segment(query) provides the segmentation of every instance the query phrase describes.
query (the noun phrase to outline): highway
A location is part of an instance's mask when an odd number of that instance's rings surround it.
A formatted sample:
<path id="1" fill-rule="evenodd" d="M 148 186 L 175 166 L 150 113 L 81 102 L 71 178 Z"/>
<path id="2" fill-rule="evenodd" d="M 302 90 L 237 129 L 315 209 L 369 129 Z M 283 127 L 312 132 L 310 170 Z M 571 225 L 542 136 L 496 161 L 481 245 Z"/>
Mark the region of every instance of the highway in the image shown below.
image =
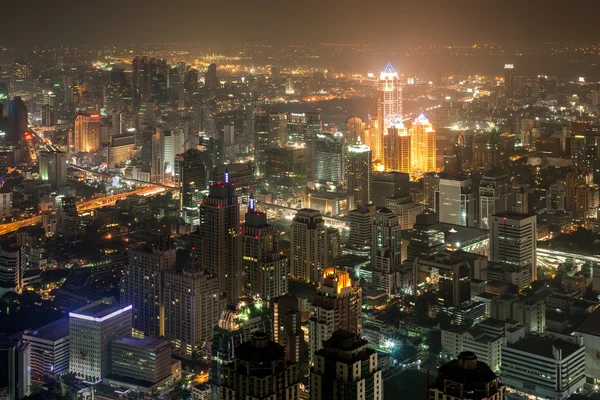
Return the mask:
<path id="1" fill-rule="evenodd" d="M 164 192 L 167 188 L 159 187 L 147 187 L 128 192 L 96 198 L 79 203 L 77 207 L 79 213 L 87 212 L 101 207 L 114 205 L 117 200 L 126 198 L 127 196 L 135 194 L 145 196 L 152 196 Z M 41 215 L 1 225 L 0 228 L 0 235 L 3 235 L 11 233 L 22 227 L 32 226 L 41 223 Z"/>

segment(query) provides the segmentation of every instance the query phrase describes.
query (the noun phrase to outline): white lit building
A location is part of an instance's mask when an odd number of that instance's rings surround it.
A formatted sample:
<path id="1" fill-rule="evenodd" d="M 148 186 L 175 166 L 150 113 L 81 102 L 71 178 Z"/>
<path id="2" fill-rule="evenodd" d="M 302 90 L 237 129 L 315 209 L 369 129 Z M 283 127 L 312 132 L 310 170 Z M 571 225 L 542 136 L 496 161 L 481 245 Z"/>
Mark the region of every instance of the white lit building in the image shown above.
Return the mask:
<path id="1" fill-rule="evenodd" d="M 23 335 L 23 340 L 28 341 L 31 345 L 31 374 L 34 379 L 41 380 L 45 375 L 56 379 L 69 370 L 69 320 L 64 318 L 34 330 L 26 330 Z"/>
<path id="2" fill-rule="evenodd" d="M 89 382 L 97 382 L 110 373 L 110 346 L 112 341 L 119 337 L 132 335 L 132 305 L 119 306 L 113 298 L 104 298 L 104 299 L 91 303 L 69 314 L 70 350 L 69 370 L 74 373 L 77 377 Z"/>

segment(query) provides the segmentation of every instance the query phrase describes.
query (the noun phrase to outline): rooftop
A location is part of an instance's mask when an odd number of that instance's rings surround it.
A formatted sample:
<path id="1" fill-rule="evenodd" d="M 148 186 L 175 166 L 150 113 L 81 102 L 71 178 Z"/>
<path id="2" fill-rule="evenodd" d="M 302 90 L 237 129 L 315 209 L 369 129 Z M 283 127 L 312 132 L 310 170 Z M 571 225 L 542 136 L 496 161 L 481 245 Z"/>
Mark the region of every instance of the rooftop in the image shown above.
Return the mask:
<path id="1" fill-rule="evenodd" d="M 589 315 L 585 321 L 578 327 L 577 332 L 580 332 L 595 335 L 600 335 L 600 308 L 599 308 Z"/>
<path id="2" fill-rule="evenodd" d="M 497 213 L 492 215 L 498 217 L 503 217 L 508 219 L 519 220 L 523 220 L 531 217 L 535 215 L 533 214 L 523 213 L 508 211 Z"/>
<path id="3" fill-rule="evenodd" d="M 155 348 L 167 342 L 167 340 L 163 339 L 156 338 L 150 337 L 138 338 L 127 336 L 114 339 L 114 343 L 117 343 L 129 346 L 141 348 Z"/>
<path id="4" fill-rule="evenodd" d="M 103 299 L 74 311 L 69 313 L 69 317 L 83 319 L 91 320 L 95 322 L 102 322 L 132 309 L 132 305 L 122 307 L 112 299 Z"/>
<path id="5" fill-rule="evenodd" d="M 507 344 L 507 347 L 546 358 L 554 359 L 553 350 L 555 348 L 562 350 L 562 359 L 565 359 L 580 349 L 579 345 L 572 343 L 547 337 L 533 336 L 528 336 L 512 344 Z"/>
<path id="6" fill-rule="evenodd" d="M 33 330 L 29 330 L 25 332 L 24 336 L 32 338 L 37 338 L 43 340 L 52 341 L 56 341 L 69 336 L 69 322 L 68 318 L 63 318 L 56 321 L 41 327 Z"/>

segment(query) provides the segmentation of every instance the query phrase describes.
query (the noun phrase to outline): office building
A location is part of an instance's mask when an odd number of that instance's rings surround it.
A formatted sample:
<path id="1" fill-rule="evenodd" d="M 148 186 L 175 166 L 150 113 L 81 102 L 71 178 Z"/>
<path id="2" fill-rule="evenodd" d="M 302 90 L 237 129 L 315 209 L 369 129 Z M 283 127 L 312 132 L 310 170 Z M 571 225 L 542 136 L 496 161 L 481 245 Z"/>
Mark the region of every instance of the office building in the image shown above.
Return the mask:
<path id="1" fill-rule="evenodd" d="M 509 204 L 509 179 L 505 172 L 498 168 L 494 168 L 483 174 L 479 187 L 479 205 L 480 225 L 481 229 L 489 229 L 489 217 L 494 214 L 503 212 L 508 210 Z"/>
<path id="2" fill-rule="evenodd" d="M 389 62 L 380 75 L 378 90 L 378 123 L 379 131 L 373 137 L 373 143 L 370 144 L 373 151 L 373 158 L 376 160 L 383 160 L 384 156 L 384 149 L 383 137 L 392 125 L 394 120 L 401 120 L 403 115 L 402 108 L 402 87 L 401 89 L 398 73 Z"/>
<path id="3" fill-rule="evenodd" d="M 165 313 L 164 284 L 165 272 L 174 270 L 176 262 L 176 250 L 171 239 L 163 235 L 159 242 L 154 245 L 141 244 L 129 249 L 129 262 L 121 279 L 120 292 L 120 298 L 121 306 L 133 305 L 133 326 L 135 330 L 152 337 L 160 337 L 165 335 Z"/>
<path id="4" fill-rule="evenodd" d="M 492 215 L 489 219 L 490 231 L 490 261 L 509 264 L 530 269 L 532 282 L 537 280 L 537 260 L 536 256 L 537 244 L 537 228 L 536 215 L 510 212 L 505 212 Z"/>
<path id="5" fill-rule="evenodd" d="M 423 202 L 428 205 L 428 208 L 435 209 L 435 202 L 436 192 L 439 191 L 440 176 L 436 173 L 426 173 L 423 178 Z"/>
<path id="6" fill-rule="evenodd" d="M 323 217 L 319 211 L 310 209 L 303 209 L 298 210 L 292 222 L 290 240 L 290 274 L 291 278 L 299 281 L 315 283 L 320 281 L 322 271 L 326 268 L 328 264 L 326 246 L 326 229 Z"/>
<path id="7" fill-rule="evenodd" d="M 287 141 L 286 135 L 287 131 L 288 113 L 269 113 L 268 116 L 269 143 L 271 143 L 271 147 L 283 147 Z"/>
<path id="8" fill-rule="evenodd" d="M 301 362 L 304 358 L 305 344 L 304 332 L 302 328 L 302 314 L 300 310 L 300 300 L 295 296 L 288 294 L 270 299 L 270 304 L 272 323 L 272 335 L 274 341 L 284 347 L 286 360 L 297 363 Z"/>
<path id="9" fill-rule="evenodd" d="M 297 193 L 304 193 L 306 188 L 307 180 L 307 149 L 299 148 L 285 147 L 287 148 L 271 148 L 266 151 L 265 182 L 266 189 L 272 192 L 286 195 Z"/>
<path id="10" fill-rule="evenodd" d="M 164 275 L 164 335 L 171 343 L 174 350 L 186 355 L 194 355 L 201 351 L 206 342 L 211 340 L 213 336 L 213 328 L 218 322 L 222 309 L 220 294 L 217 277 L 209 274 L 197 266 L 189 265 L 179 271 L 167 270 Z"/>
<path id="11" fill-rule="evenodd" d="M 162 149 L 161 153 L 163 157 L 162 160 L 163 163 L 161 172 L 164 171 L 165 176 L 168 180 L 176 173 L 174 172 L 175 166 L 175 161 L 176 155 L 181 154 L 185 149 L 185 137 L 183 129 L 169 129 L 160 132 L 161 138 Z"/>
<path id="12" fill-rule="evenodd" d="M 288 292 L 289 269 L 288 259 L 279 252 L 278 232 L 274 229 L 273 225 L 268 223 L 266 213 L 260 212 L 255 209 L 255 200 L 251 194 L 248 204 L 248 209 L 245 215 L 245 221 L 242 225 L 241 236 L 242 245 L 243 293 L 249 296 L 257 296 L 264 299 L 278 297 Z"/>
<path id="13" fill-rule="evenodd" d="M 22 339 L 30 343 L 31 347 L 31 375 L 33 380 L 40 381 L 46 376 L 57 380 L 61 375 L 69 370 L 69 318 L 64 318 L 34 330 L 25 330 Z"/>
<path id="14" fill-rule="evenodd" d="M 105 298 L 91 303 L 79 309 L 69 313 L 69 371 L 75 374 L 75 376 L 88 382 L 96 382 L 107 376 L 110 372 L 111 365 L 110 358 L 110 347 L 113 340 L 119 337 L 132 335 L 132 305 L 120 306 L 111 298 Z"/>
<path id="15" fill-rule="evenodd" d="M 373 177 L 372 202 L 378 206 L 385 206 L 385 198 L 396 198 L 408 195 L 408 193 L 410 182 L 410 178 L 409 174 L 395 171 L 390 171 L 386 172 L 374 172 Z"/>
<path id="16" fill-rule="evenodd" d="M 362 332 L 362 317 L 361 313 L 362 299 L 362 290 L 357 283 L 352 281 L 348 272 L 339 270 L 332 267 L 324 270 L 313 300 L 313 306 L 315 310 L 314 316 L 309 321 L 309 358 L 313 361 L 313 354 L 323 347 L 323 342 L 331 338 L 334 332 L 338 330 L 345 330 L 358 335 Z"/>
<path id="17" fill-rule="evenodd" d="M 507 343 L 502 349 L 502 381 L 506 386 L 525 394 L 548 399 L 565 399 L 581 390 L 585 382 L 585 348 L 580 338 L 570 342 L 542 336 L 528 336 L 513 343 Z"/>
<path id="18" fill-rule="evenodd" d="M 56 233 L 66 237 L 78 236 L 82 231 L 81 219 L 78 214 L 76 200 L 73 196 L 57 196 L 55 201 L 58 203 L 57 212 L 57 220 Z"/>
<path id="19" fill-rule="evenodd" d="M 75 152 L 93 152 L 99 149 L 101 144 L 100 136 L 101 124 L 100 114 L 88 114 L 80 113 L 75 117 L 74 128 L 74 145 Z"/>
<path id="20" fill-rule="evenodd" d="M 470 227 L 477 227 L 477 202 L 476 193 L 474 192 L 471 178 L 463 177 L 458 177 L 452 178 L 441 178 L 439 184 L 439 188 L 436 194 L 436 206 L 435 210 L 439 217 L 439 222 Z"/>
<path id="21" fill-rule="evenodd" d="M 39 153 L 39 171 L 41 179 L 48 182 L 54 189 L 67 184 L 66 164 L 67 158 L 67 154 L 59 151 L 44 151 Z"/>
<path id="22" fill-rule="evenodd" d="M 180 189 L 180 212 L 186 224 L 196 226 L 200 224 L 200 215 L 199 210 L 200 202 L 204 195 L 208 187 L 208 170 L 205 164 L 203 155 L 198 149 L 189 149 L 184 153 L 178 154 L 175 158 L 174 180 L 178 185 Z"/>
<path id="23" fill-rule="evenodd" d="M 210 185 L 209 193 L 200 204 L 200 218 L 201 222 L 198 230 L 198 234 L 201 240 L 201 248 L 196 250 L 200 260 L 210 274 L 217 276 L 219 280 L 219 288 L 221 295 L 226 297 L 228 303 L 235 304 L 242 293 L 242 252 L 240 232 L 240 209 L 234 186 L 229 180 L 229 175 L 226 168 L 223 181 Z"/>
<path id="24" fill-rule="evenodd" d="M 307 112 L 297 113 L 292 113 L 288 114 L 286 126 L 287 132 L 286 141 L 288 144 L 303 145 L 306 150 L 307 162 L 307 167 L 306 174 L 308 179 L 312 181 L 316 181 L 317 157 L 316 159 L 319 148 L 317 143 L 318 139 L 318 135 L 327 135 L 322 132 L 323 125 L 320 114 Z M 335 153 L 339 152 L 336 148 L 336 142 L 340 142 L 343 138 L 338 135 L 332 143 L 328 143 L 329 150 L 325 151 L 325 153 L 333 151 Z M 326 164 L 329 161 L 325 160 Z"/>
<path id="25" fill-rule="evenodd" d="M 344 138 L 342 132 L 337 132 L 333 134 L 316 134 L 314 181 L 320 186 L 322 185 L 329 189 L 341 185 L 344 181 Z M 309 166 L 311 164 L 309 159 Z"/>
<path id="26" fill-rule="evenodd" d="M 426 258 L 416 257 L 413 262 L 413 294 L 416 300 L 419 294 L 426 293 L 436 293 L 437 304 L 441 307 L 460 307 L 463 303 L 468 302 L 471 298 L 470 288 L 471 266 L 468 261 L 464 261 L 455 259 L 444 254 L 442 254 Z"/>
<path id="27" fill-rule="evenodd" d="M 384 400 L 383 376 L 379 363 L 377 351 L 368 346 L 368 341 L 353 332 L 338 329 L 324 344 L 323 348 L 316 352 L 314 359 L 314 365 L 311 369 L 310 380 L 310 398 L 316 400 L 347 400 L 351 399 L 364 400 Z"/>
<path id="28" fill-rule="evenodd" d="M 376 207 L 373 203 L 368 205 L 363 205 L 355 210 L 351 210 L 347 215 L 350 227 L 350 231 L 346 243 L 346 248 L 351 251 L 365 253 L 366 257 L 370 255 L 371 243 L 371 228 L 376 210 Z"/>
<path id="29" fill-rule="evenodd" d="M 234 360 L 225 366 L 222 384 L 219 388 L 219 398 L 224 399 L 246 399 L 250 398 L 280 400 L 300 400 L 299 370 L 297 365 L 286 360 L 284 347 L 270 340 L 267 334 L 258 331 L 252 335 L 251 340 L 236 347 Z"/>
<path id="30" fill-rule="evenodd" d="M 143 384 L 153 384 L 161 381 L 171 375 L 171 346 L 168 340 L 149 337 L 141 338 L 137 338 L 129 336 L 125 336 L 114 339 L 111 344 L 111 379 L 123 379 L 143 382 Z"/>
<path id="31" fill-rule="evenodd" d="M 417 257 L 429 257 L 440 253 L 446 250 L 445 235 L 443 229 L 439 223 L 437 214 L 430 211 L 426 211 L 416 217 L 415 223 L 409 237 L 409 243 L 407 249 L 407 260 L 412 261 Z"/>
<path id="32" fill-rule="evenodd" d="M 411 138 L 412 152 L 412 172 L 420 176 L 428 172 L 433 172 L 437 170 L 436 165 L 436 133 L 428 119 L 421 113 L 414 121 L 409 132 Z"/>
<path id="33" fill-rule="evenodd" d="M 5 339 L 1 339 L 0 344 L 0 398 L 8 400 L 19 400 L 30 395 L 31 375 L 31 347 L 29 343 Z"/>
<path id="34" fill-rule="evenodd" d="M 505 295 L 504 296 L 493 298 L 490 305 L 490 317 L 503 320 L 510 319 L 516 321 L 523 325 L 526 333 L 544 334 L 546 326 L 546 306 L 543 298 L 536 296 L 521 298 Z"/>
<path id="35" fill-rule="evenodd" d="M 566 198 L 566 186 L 564 181 L 557 181 L 549 186 L 546 192 L 546 210 L 550 212 L 553 211 L 563 212 L 566 210 L 566 206 L 565 202 Z"/>
<path id="36" fill-rule="evenodd" d="M 394 295 L 398 288 L 398 285 L 395 278 L 401 263 L 401 227 L 397 216 L 390 210 L 386 208 L 378 208 L 375 212 L 371 229 L 371 268 L 373 275 L 373 285 L 376 289 L 384 291 L 389 296 Z"/>
<path id="37" fill-rule="evenodd" d="M 506 388 L 487 364 L 478 360 L 477 356 L 471 352 L 466 351 L 459 354 L 458 359 L 450 361 L 439 368 L 436 381 L 429 389 L 429 399 L 434 400 L 443 400 L 447 399 L 458 400 L 466 400 L 470 399 L 485 400 L 504 400 Z"/>
<path id="38" fill-rule="evenodd" d="M 354 195 L 354 199 L 356 206 L 368 205 L 371 201 L 372 191 L 372 170 L 371 166 L 372 160 L 372 151 L 367 145 L 360 143 L 348 146 L 345 156 L 345 163 L 344 168 L 346 176 L 346 180 L 347 192 Z"/>
<path id="39" fill-rule="evenodd" d="M 596 309 L 595 311 L 588 315 L 582 324 L 578 326 L 573 336 L 579 336 L 583 338 L 583 342 L 585 349 L 585 363 L 586 369 L 585 373 L 587 382 L 589 383 L 596 384 L 600 383 L 600 358 L 596 355 L 600 344 L 600 310 Z"/>
<path id="40" fill-rule="evenodd" d="M 152 99 L 152 89 L 153 81 L 157 73 L 157 64 L 156 59 L 144 56 L 142 57 L 135 57 L 132 63 L 132 76 L 134 96 L 138 97 L 145 103 Z M 139 100 L 135 102 L 139 105 Z"/>

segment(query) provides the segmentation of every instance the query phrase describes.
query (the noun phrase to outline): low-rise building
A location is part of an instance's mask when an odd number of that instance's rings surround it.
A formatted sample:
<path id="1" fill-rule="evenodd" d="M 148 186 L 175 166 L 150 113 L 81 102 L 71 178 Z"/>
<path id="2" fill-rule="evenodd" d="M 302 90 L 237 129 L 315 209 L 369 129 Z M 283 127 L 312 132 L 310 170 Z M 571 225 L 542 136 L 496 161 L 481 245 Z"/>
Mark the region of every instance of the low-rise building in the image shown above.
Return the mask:
<path id="1" fill-rule="evenodd" d="M 34 330 L 25 330 L 22 339 L 31 343 L 31 371 L 32 379 L 39 381 L 45 376 L 56 379 L 69 370 L 69 320 L 64 318 Z"/>

